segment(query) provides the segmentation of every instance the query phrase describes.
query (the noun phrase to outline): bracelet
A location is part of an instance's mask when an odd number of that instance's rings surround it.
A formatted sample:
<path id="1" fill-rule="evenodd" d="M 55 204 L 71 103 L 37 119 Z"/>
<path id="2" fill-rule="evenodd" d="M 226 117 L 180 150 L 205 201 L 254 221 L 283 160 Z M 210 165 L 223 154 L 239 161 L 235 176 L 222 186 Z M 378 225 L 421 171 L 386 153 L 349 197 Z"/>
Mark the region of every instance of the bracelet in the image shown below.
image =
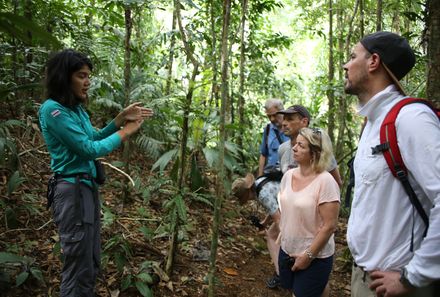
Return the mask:
<path id="1" fill-rule="evenodd" d="M 313 256 L 313 254 L 308 248 L 307 250 L 306 248 L 305 253 L 308 257 L 311 261 L 312 260 L 316 258 L 314 254 Z"/>

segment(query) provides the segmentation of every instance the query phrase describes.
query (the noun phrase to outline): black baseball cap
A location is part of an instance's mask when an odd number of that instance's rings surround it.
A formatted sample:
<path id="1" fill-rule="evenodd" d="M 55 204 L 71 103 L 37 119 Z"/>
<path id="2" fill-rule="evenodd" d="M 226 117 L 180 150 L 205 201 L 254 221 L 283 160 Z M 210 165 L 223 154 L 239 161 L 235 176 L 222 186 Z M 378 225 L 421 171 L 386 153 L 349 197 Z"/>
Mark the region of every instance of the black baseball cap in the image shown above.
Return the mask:
<path id="1" fill-rule="evenodd" d="M 415 66 L 415 55 L 407 40 L 403 37 L 394 33 L 385 31 L 375 32 L 364 37 L 360 42 L 369 53 L 377 53 L 380 57 L 383 65 L 395 84 L 404 95 L 405 93 L 399 81 Z"/>
<path id="2" fill-rule="evenodd" d="M 277 112 L 279 114 L 292 114 L 297 113 L 306 118 L 310 121 L 311 117 L 309 112 L 304 106 L 300 105 L 293 105 L 288 108 Z"/>

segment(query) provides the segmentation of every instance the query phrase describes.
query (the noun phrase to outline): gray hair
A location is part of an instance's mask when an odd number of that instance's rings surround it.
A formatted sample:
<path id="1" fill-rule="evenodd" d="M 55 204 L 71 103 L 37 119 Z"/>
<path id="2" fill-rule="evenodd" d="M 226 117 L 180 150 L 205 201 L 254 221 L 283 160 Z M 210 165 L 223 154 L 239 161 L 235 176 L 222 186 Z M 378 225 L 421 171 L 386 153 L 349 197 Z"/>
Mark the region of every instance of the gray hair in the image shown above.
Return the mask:
<path id="1" fill-rule="evenodd" d="M 279 110 L 283 110 L 284 108 L 282 101 L 279 99 L 269 99 L 265 101 L 265 106 L 264 106 L 266 110 L 271 109 L 269 108 L 275 107 Z"/>

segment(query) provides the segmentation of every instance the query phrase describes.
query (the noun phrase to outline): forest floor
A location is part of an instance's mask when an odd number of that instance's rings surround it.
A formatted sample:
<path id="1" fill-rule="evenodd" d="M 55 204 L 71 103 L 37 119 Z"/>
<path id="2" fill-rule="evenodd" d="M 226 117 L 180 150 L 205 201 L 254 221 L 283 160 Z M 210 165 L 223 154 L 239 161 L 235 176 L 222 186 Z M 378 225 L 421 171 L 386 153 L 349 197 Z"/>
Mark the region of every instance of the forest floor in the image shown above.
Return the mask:
<path id="1" fill-rule="evenodd" d="M 165 266 L 169 243 L 169 220 L 166 214 L 165 200 L 169 199 L 166 194 L 166 184 L 148 172 L 142 182 L 150 188 L 143 197 L 137 189 L 130 203 L 122 203 L 122 185 L 125 181 L 123 176 L 112 170 L 108 170 L 108 183 L 101 188 L 101 198 L 103 202 L 103 226 L 102 230 L 103 258 L 103 276 L 97 283 L 97 297 L 127 297 L 142 296 L 135 286 L 135 281 L 140 279 L 139 273 L 146 272 L 153 277 L 152 296 L 207 296 L 208 283 L 207 278 L 212 222 L 212 208 L 205 203 L 185 198 L 187 209 L 187 223 L 179 235 L 180 242 L 176 256 L 173 273 L 170 277 L 163 272 Z M 16 191 L 8 195 L 1 194 L 5 208 L 0 210 L 0 252 L 9 252 L 30 258 L 32 261 L 25 265 L 10 265 L 5 269 L 0 260 L 0 296 L 21 297 L 59 297 L 59 286 L 61 263 L 56 227 L 51 220 L 51 213 L 45 207 L 46 182 L 49 176 L 48 167 L 49 161 L 47 153 L 35 143 L 32 149 L 21 164 L 26 180 Z M 273 275 L 274 270 L 268 254 L 264 237 L 251 223 L 248 217 L 254 215 L 264 218 L 263 212 L 254 202 L 244 207 L 239 206 L 235 200 L 227 199 L 223 202 L 217 259 L 216 288 L 216 296 L 240 297 L 291 296 L 285 289 L 266 289 L 265 281 Z M 336 236 L 337 248 L 334 267 L 330 282 L 330 297 L 350 296 L 350 284 L 349 260 L 345 239 L 346 220 L 341 217 Z M 16 287 L 15 277 L 22 271 L 32 272 L 23 283 Z M 6 216 L 10 217 L 11 211 L 16 220 L 14 228 L 6 226 Z M 36 269 L 41 271 L 44 282 L 38 281 L 30 275 Z M 5 274 L 11 276 L 9 281 L 13 283 L 12 287 L 5 282 Z M 113 155 L 105 160 L 120 160 L 120 156 Z M 6 176 L 0 183 L 6 189 Z M 22 147 L 21 151 L 30 148 Z"/>

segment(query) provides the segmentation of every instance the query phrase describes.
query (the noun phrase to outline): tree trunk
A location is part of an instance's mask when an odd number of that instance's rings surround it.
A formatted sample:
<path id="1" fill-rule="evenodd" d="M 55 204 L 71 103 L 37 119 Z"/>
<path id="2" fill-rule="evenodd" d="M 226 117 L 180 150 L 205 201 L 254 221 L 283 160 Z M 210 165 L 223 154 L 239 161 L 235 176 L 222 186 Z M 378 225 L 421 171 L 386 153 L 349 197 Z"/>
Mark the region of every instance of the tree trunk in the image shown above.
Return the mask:
<path id="1" fill-rule="evenodd" d="M 355 6 L 354 9 L 353 14 L 349 22 L 349 28 L 346 39 L 345 46 L 345 57 L 349 57 L 350 51 L 351 38 L 353 34 L 354 25 L 353 27 L 355 16 L 356 16 L 359 5 L 360 0 L 356 0 Z M 363 36 L 362 34 L 361 37 Z"/>
<path id="2" fill-rule="evenodd" d="M 224 181 L 226 177 L 224 163 L 225 150 L 226 132 L 225 128 L 226 106 L 228 99 L 228 60 L 229 56 L 228 47 L 228 39 L 230 19 L 231 4 L 231 0 L 224 0 L 223 5 L 223 21 L 221 55 L 221 102 L 220 125 L 219 153 L 218 176 L 216 186 L 217 187 L 216 194 L 212 232 L 211 248 L 209 273 L 208 277 L 209 283 L 208 296 L 212 297 L 215 296 L 215 285 L 214 278 L 215 280 L 216 259 L 218 244 L 218 235 L 220 220 L 220 214 L 222 202 L 224 194 Z"/>
<path id="3" fill-rule="evenodd" d="M 427 98 L 433 102 L 438 107 L 440 107 L 440 1 L 436 0 L 428 0 L 428 22 L 427 26 L 428 30 L 428 45 L 427 49 L 428 59 L 428 69 L 427 86 L 426 90 Z"/>
<path id="4" fill-rule="evenodd" d="M 382 14 L 383 4 L 383 0 L 378 0 L 377 2 L 376 19 L 376 31 L 382 31 Z"/>
<path id="5" fill-rule="evenodd" d="M 176 12 L 174 8 L 173 12 L 172 25 L 172 31 L 170 43 L 170 49 L 167 66 L 166 65 L 167 72 L 168 70 L 167 77 L 165 91 L 165 95 L 170 95 L 170 91 L 172 78 L 172 72 L 174 56 L 175 40 L 175 33 L 174 33 L 176 26 Z"/>
<path id="6" fill-rule="evenodd" d="M 328 133 L 332 143 L 335 143 L 334 135 L 335 125 L 335 102 L 333 85 L 334 79 L 334 64 L 333 41 L 333 0 L 329 0 L 329 31 L 328 35 L 329 45 L 328 43 L 329 48 L 328 71 L 328 83 L 329 87 L 327 91 L 328 103 Z"/>
<path id="7" fill-rule="evenodd" d="M 365 32 L 365 25 L 364 16 L 364 0 L 360 0 L 360 30 L 361 36 L 364 36 Z"/>
<path id="8" fill-rule="evenodd" d="M 130 59 L 131 57 L 130 44 L 132 29 L 132 22 L 131 9 L 129 6 L 125 6 L 125 24 L 124 57 L 124 98 L 123 107 L 125 107 L 130 103 L 131 81 L 131 63 Z M 124 167 L 124 171 L 128 174 L 130 174 L 130 152 L 131 140 L 129 140 L 124 143 L 123 153 Z M 130 196 L 129 185 L 125 184 L 123 192 L 123 201 L 128 201 Z"/>
<path id="9" fill-rule="evenodd" d="M 245 76 L 244 71 L 246 58 L 245 53 L 246 48 L 245 39 L 246 16 L 247 12 L 248 0 L 242 0 L 242 10 L 241 23 L 240 46 L 240 51 L 239 86 L 239 92 L 237 108 L 238 110 L 238 127 L 245 127 L 244 109 L 245 103 L 244 94 Z M 239 148 L 243 149 L 243 133 L 239 132 L 237 141 Z M 241 157 L 243 163 L 245 162 L 243 153 Z"/>
<path id="10" fill-rule="evenodd" d="M 345 134 L 346 125 L 347 105 L 347 98 L 346 94 L 341 94 L 338 106 L 339 106 L 339 111 L 337 115 L 338 119 L 338 126 L 339 126 L 337 138 L 336 143 L 334 143 L 334 150 L 336 159 L 339 160 L 339 157 L 343 154 L 343 150 Z M 344 54 L 344 48 L 343 23 L 343 15 L 344 9 L 340 2 L 339 4 L 337 14 L 337 28 L 339 28 L 339 34 L 337 44 L 338 44 L 339 60 L 339 65 L 343 65 L 345 60 Z M 344 78 L 344 72 L 342 67 L 338 67 L 338 81 L 342 81 Z"/>
<path id="11" fill-rule="evenodd" d="M 211 0 L 210 3 L 210 8 L 211 40 L 211 59 L 213 76 L 211 90 L 211 94 L 210 101 L 208 106 L 212 106 L 212 100 L 216 108 L 218 108 L 219 91 L 218 82 L 218 66 L 217 51 L 216 46 L 217 37 L 215 29 L 216 21 L 216 17 L 215 13 L 216 11 L 214 6 L 217 1 Z"/>
<path id="12" fill-rule="evenodd" d="M 193 64 L 193 71 L 189 83 L 188 91 L 185 98 L 183 114 L 182 136 L 180 150 L 180 163 L 177 188 L 182 189 L 183 188 L 186 164 L 186 154 L 189 130 L 189 116 L 191 108 L 196 77 L 198 73 L 199 63 L 195 58 L 193 51 L 188 42 L 186 34 L 182 24 L 180 8 L 180 0 L 175 0 L 175 13 L 177 22 L 181 36 L 182 41 L 184 45 L 184 50 L 188 59 Z M 175 253 L 177 246 L 177 236 L 180 223 L 178 217 L 172 224 L 172 230 L 171 239 L 166 266 L 166 272 L 169 276 L 172 272 Z"/>

